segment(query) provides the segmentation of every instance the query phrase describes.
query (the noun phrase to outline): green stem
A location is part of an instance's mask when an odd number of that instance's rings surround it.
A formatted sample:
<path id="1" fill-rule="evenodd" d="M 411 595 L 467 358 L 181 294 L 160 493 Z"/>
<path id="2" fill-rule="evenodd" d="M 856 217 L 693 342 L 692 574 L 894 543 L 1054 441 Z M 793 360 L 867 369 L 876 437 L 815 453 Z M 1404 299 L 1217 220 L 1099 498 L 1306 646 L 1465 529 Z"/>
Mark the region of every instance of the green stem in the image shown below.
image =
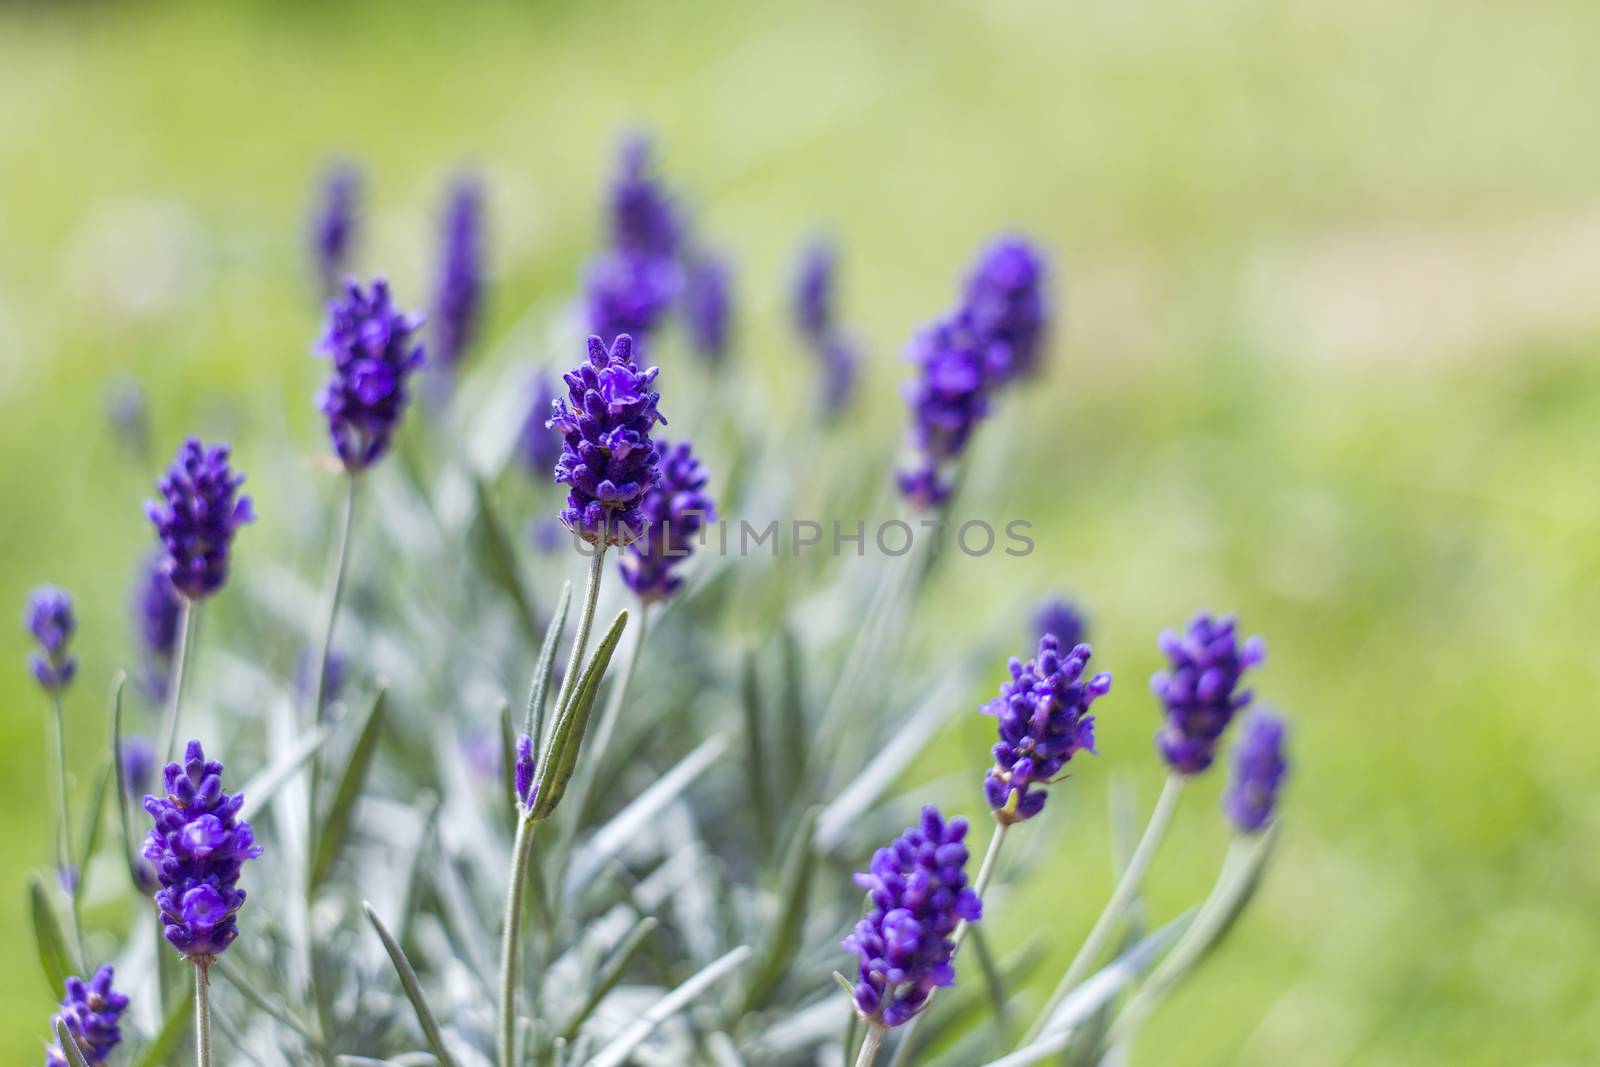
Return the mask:
<path id="1" fill-rule="evenodd" d="M 1174 773 L 1169 775 L 1145 830 L 1111 896 L 1082 946 L 1022 1041 L 1025 1046 L 1038 1038 L 1062 1001 L 1082 980 L 1103 949 L 1116 924 L 1137 893 L 1175 810 L 1185 779 L 1182 775 Z"/>
<path id="2" fill-rule="evenodd" d="M 513 846 L 512 865 L 504 915 L 499 996 L 500 1024 L 498 1039 L 498 1063 L 503 1067 L 515 1067 L 516 994 L 520 976 L 518 968 L 520 931 L 524 895 L 536 821 L 521 813 Z"/>
<path id="3" fill-rule="evenodd" d="M 559 721 L 560 715 L 575 692 L 577 681 L 590 635 L 602 577 L 606 545 L 596 545 L 590 564 L 586 583 L 584 599 L 567 665 L 555 705 L 554 721 Z"/>
<path id="4" fill-rule="evenodd" d="M 199 608 L 198 603 L 179 593 L 180 608 L 177 644 L 172 657 L 168 681 L 168 692 L 163 718 L 163 746 L 161 750 L 166 760 L 171 762 L 175 757 L 181 703 L 188 667 L 190 647 L 193 642 Z"/>
<path id="5" fill-rule="evenodd" d="M 999 853 L 1010 824 L 998 820 L 973 884 L 973 890 L 981 900 L 994 874 Z M 908 1023 L 888 1067 L 903 1067 L 909 1060 L 916 1035 L 931 1006 L 935 989 L 920 1011 Z M 952 962 L 959 952 L 971 925 L 963 919 L 958 924 L 952 935 Z"/>
<path id="6" fill-rule="evenodd" d="M 56 767 L 57 807 L 56 843 L 57 853 L 56 859 L 58 884 L 63 884 L 67 893 L 78 965 L 86 970 L 76 881 L 82 877 L 82 872 L 73 870 L 74 855 L 68 794 L 65 743 L 64 714 L 60 696 L 58 692 L 52 697 L 54 732 L 53 742 Z"/>
<path id="7" fill-rule="evenodd" d="M 311 691 L 313 700 L 308 717 L 313 724 L 320 721 L 325 701 L 328 670 L 336 618 L 341 600 L 355 509 L 357 478 L 355 474 L 347 474 L 339 523 L 337 529 L 334 554 L 331 560 L 327 604 L 314 684 Z"/>
<path id="8" fill-rule="evenodd" d="M 195 961 L 195 1021 L 196 1059 L 197 1067 L 211 1067 L 210 1040 L 209 963 L 201 961 Z"/>
<path id="9" fill-rule="evenodd" d="M 869 1021 L 866 1028 L 866 1032 L 855 1063 L 855 1067 L 871 1067 L 876 1061 L 886 1031 L 883 1025 L 876 1021 Z"/>

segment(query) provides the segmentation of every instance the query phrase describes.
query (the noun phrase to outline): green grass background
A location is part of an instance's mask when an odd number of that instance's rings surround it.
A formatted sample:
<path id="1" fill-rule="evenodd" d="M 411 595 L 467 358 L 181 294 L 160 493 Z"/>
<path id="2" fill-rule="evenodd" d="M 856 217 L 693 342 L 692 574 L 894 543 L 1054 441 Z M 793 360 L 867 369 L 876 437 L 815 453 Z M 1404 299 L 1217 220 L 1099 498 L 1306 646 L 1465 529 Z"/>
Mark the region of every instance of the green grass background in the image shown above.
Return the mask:
<path id="1" fill-rule="evenodd" d="M 1089 3 L 588 5 L 22 4 L 0 11 L 0 606 L 53 579 L 79 597 L 83 673 L 68 710 L 79 772 L 104 734 L 104 681 L 126 657 L 127 576 L 148 541 L 139 505 L 159 463 L 117 444 L 103 416 L 109 384 L 127 374 L 149 389 L 158 458 L 190 427 L 236 435 L 242 466 L 264 448 L 320 453 L 303 217 L 312 176 L 335 150 L 361 158 L 372 186 L 363 268 L 387 270 L 406 300 L 421 299 L 440 184 L 463 161 L 482 164 L 492 187 L 497 326 L 574 288 L 576 265 L 597 240 L 597 188 L 618 129 L 642 121 L 659 131 L 669 177 L 697 204 L 697 226 L 739 260 L 744 359 L 778 385 L 804 382 L 780 303 L 790 251 L 818 223 L 844 239 L 848 312 L 874 356 L 865 418 L 897 419 L 898 350 L 912 325 L 942 309 L 978 241 L 1007 225 L 1033 232 L 1056 254 L 1065 313 L 1049 376 L 1001 415 L 1013 424 L 1012 497 L 1038 530 L 1034 557 L 955 570 L 918 623 L 923 641 L 961 642 L 966 605 L 1069 586 L 1094 609 L 1097 651 L 1120 679 L 1101 711 L 1103 758 L 1080 772 L 1049 868 L 997 910 L 1001 931 L 1085 929 L 1107 888 L 1102 780 L 1124 768 L 1153 799 L 1153 634 L 1203 604 L 1239 610 L 1273 653 L 1259 687 L 1294 718 L 1294 762 L 1283 854 L 1258 905 L 1227 947 L 1147 1030 L 1139 1058 L 1165 1064 L 1584 1064 L 1600 1060 L 1600 658 L 1595 640 L 1600 569 L 1600 127 L 1599 6 L 1582 1 Z M 50 1007 L 23 915 L 24 872 L 49 856 L 45 711 L 23 670 L 24 636 L 0 627 L 0 887 L 0 1059 L 37 1062 Z M 1212 780 L 1192 791 L 1150 884 L 1151 909 L 1168 915 L 1205 888 L 1224 842 Z M 260 528 L 245 535 L 240 567 L 271 541 Z M 974 720 L 945 749 L 985 744 Z M 296 503 L 260 486 L 263 515 Z"/>

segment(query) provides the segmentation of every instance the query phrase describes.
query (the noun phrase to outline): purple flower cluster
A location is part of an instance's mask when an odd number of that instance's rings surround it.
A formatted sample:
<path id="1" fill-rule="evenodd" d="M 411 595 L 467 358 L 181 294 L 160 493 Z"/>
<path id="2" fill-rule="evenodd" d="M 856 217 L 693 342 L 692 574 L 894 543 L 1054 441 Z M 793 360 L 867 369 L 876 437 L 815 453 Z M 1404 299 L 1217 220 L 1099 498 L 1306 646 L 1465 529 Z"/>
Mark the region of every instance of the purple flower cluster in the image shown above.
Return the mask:
<path id="1" fill-rule="evenodd" d="M 1039 639 L 1048 634 L 1053 634 L 1061 648 L 1073 648 L 1087 640 L 1088 629 L 1087 620 L 1078 605 L 1065 597 L 1055 597 L 1040 605 L 1034 616 L 1035 638 Z"/>
<path id="2" fill-rule="evenodd" d="M 1045 270 L 1042 256 L 1024 239 L 1001 238 L 984 250 L 967 281 L 960 304 L 950 314 L 918 332 L 906 352 L 917 373 L 904 389 L 911 416 L 910 442 L 916 454 L 914 463 L 897 474 L 901 492 L 915 507 L 928 508 L 944 503 L 954 488 L 950 469 L 966 448 L 974 430 L 989 411 L 991 393 L 1012 380 L 1030 372 L 1037 364 L 1047 320 L 1043 289 Z"/>
<path id="3" fill-rule="evenodd" d="M 140 735 L 131 734 L 124 737 L 121 744 L 124 788 L 131 797 L 141 798 L 148 790 L 156 762 L 154 747 L 148 739 Z"/>
<path id="4" fill-rule="evenodd" d="M 1165 724 L 1156 737 L 1159 752 L 1174 772 L 1188 776 L 1211 767 L 1219 738 L 1238 711 L 1250 704 L 1251 692 L 1238 688 L 1244 672 L 1264 661 L 1264 644 L 1258 636 L 1240 643 L 1234 617 L 1215 618 L 1203 612 L 1196 616 L 1182 635 L 1165 630 L 1158 643 L 1169 662 L 1169 670 L 1155 674 L 1151 687 L 1165 708 Z"/>
<path id="5" fill-rule="evenodd" d="M 320 198 L 312 220 L 312 246 L 323 294 L 334 294 L 348 266 L 354 240 L 361 187 L 360 172 L 350 163 L 337 163 L 329 170 L 322 186 Z"/>
<path id="6" fill-rule="evenodd" d="M 835 295 L 838 253 L 831 243 L 819 240 L 808 245 L 802 253 L 794 282 L 793 311 L 796 328 L 821 366 L 820 400 L 823 413 L 830 417 L 837 415 L 848 406 L 853 396 L 859 365 L 859 356 L 853 343 L 844 335 L 838 323 Z"/>
<path id="7" fill-rule="evenodd" d="M 1233 778 L 1224 795 L 1224 809 L 1240 833 L 1255 833 L 1264 828 L 1273 815 L 1279 791 L 1288 769 L 1285 753 L 1286 725 L 1282 719 L 1264 710 L 1252 714 L 1243 727 L 1243 735 L 1236 747 Z"/>
<path id="8" fill-rule="evenodd" d="M 999 695 L 979 710 L 998 719 L 999 740 L 993 749 L 996 764 L 985 774 L 984 793 L 999 822 L 1010 824 L 1034 817 L 1044 808 L 1047 787 L 1079 750 L 1094 752 L 1094 719 L 1090 711 L 1093 702 L 1111 689 L 1111 674 L 1103 672 L 1082 680 L 1092 651 L 1083 643 L 1064 653 L 1056 634 L 1046 633 L 1039 641 L 1037 658 L 1024 663 L 1013 657 L 1009 664 L 1011 680 L 1002 684 Z"/>
<path id="9" fill-rule="evenodd" d="M 36 589 L 30 595 L 27 609 L 24 615 L 24 624 L 38 643 L 39 649 L 30 655 L 29 664 L 36 681 L 46 693 L 56 695 L 65 690 L 75 676 L 78 663 L 68 647 L 77 626 L 71 598 L 66 592 L 54 586 L 45 585 Z"/>
<path id="10" fill-rule="evenodd" d="M 85 1062 L 92 1064 L 103 1063 L 121 1041 L 120 1018 L 130 999 L 113 988 L 114 972 L 110 965 L 100 967 L 88 982 L 77 976 L 66 978 L 65 993 L 55 1018 L 64 1022 Z M 46 1067 L 67 1067 L 70 1062 L 55 1038 L 52 1024 L 52 1037 L 46 1047 Z"/>
<path id="11" fill-rule="evenodd" d="M 1001 383 L 1031 374 L 1036 368 L 1045 337 L 1048 318 L 1044 288 L 1047 268 L 1042 254 L 1027 240 L 1012 235 L 998 238 L 983 251 L 965 286 L 964 305 L 976 333 L 986 341 L 987 362 L 995 381 Z"/>
<path id="12" fill-rule="evenodd" d="M 960 921 L 975 922 L 981 917 L 981 900 L 967 885 L 965 867 L 969 854 L 963 842 L 968 828 L 965 819 L 944 820 L 935 807 L 924 807 L 920 824 L 909 828 L 899 839 L 874 854 L 869 871 L 855 874 L 855 882 L 869 894 L 869 910 L 841 946 L 859 957 L 858 979 L 853 990 L 854 1005 L 862 1017 L 892 1028 L 908 1022 L 925 1004 L 934 989 L 954 984 L 952 934 Z"/>
<path id="13" fill-rule="evenodd" d="M 643 531 L 640 505 L 647 492 L 659 481 L 658 454 L 650 433 L 656 423 L 666 424 L 658 410 L 659 393 L 649 389 L 660 371 L 654 367 L 641 371 L 633 361 L 631 337 L 623 334 L 608 349 L 598 336 L 589 337 L 587 361 L 563 376 L 569 395 L 555 400 L 548 425 L 563 435 L 562 451 L 554 479 L 570 488 L 566 507 L 560 512 L 561 522 L 591 544 L 627 544 Z"/>
<path id="14" fill-rule="evenodd" d="M 161 554 L 155 554 L 141 564 L 135 585 L 132 607 L 133 623 L 143 665 L 140 683 L 150 699 L 160 701 L 166 695 L 172 656 L 177 644 L 181 622 L 181 601 L 170 579 L 164 571 Z"/>
<path id="15" fill-rule="evenodd" d="M 329 304 L 327 324 L 317 350 L 332 360 L 334 374 L 319 395 L 317 404 L 327 417 L 333 447 L 348 472 L 362 471 L 385 454 L 409 399 L 407 380 L 424 362 L 424 347 L 412 337 L 421 325 L 421 317 L 405 314 L 393 306 L 387 282 L 378 278 L 365 290 L 356 280 L 348 283 L 342 297 Z"/>
<path id="16" fill-rule="evenodd" d="M 453 369 L 476 338 L 481 314 L 485 268 L 483 187 L 474 177 L 462 177 L 451 189 L 444 219 L 444 253 L 435 296 L 432 321 L 434 343 L 432 351 L 437 368 L 447 371 Z"/>
<path id="17" fill-rule="evenodd" d="M 225 443 L 206 448 L 197 438 L 188 438 L 180 448 L 168 473 L 156 482 L 162 501 L 146 501 L 145 512 L 155 527 L 164 551 L 159 567 L 177 592 L 194 602 L 217 592 L 227 580 L 232 542 L 240 526 L 255 521 L 250 497 L 237 495 L 245 476 L 235 473 L 229 465 L 230 449 Z"/>
<path id="18" fill-rule="evenodd" d="M 618 563 L 623 579 L 639 598 L 646 603 L 666 599 L 676 592 L 683 580 L 674 571 L 678 562 L 691 554 L 691 540 L 714 515 L 714 502 L 704 490 L 708 480 L 707 472 L 686 441 L 674 445 L 658 441 L 660 480 L 644 494 L 639 510 L 645 525 L 642 536 L 631 543 Z"/>
<path id="19" fill-rule="evenodd" d="M 222 763 L 207 760 L 199 741 L 188 742 L 183 763 L 169 763 L 164 770 L 165 796 L 146 796 L 142 804 L 154 821 L 141 854 L 155 866 L 162 888 L 155 894 L 167 940 L 188 960 L 203 964 L 225 951 L 237 935 L 236 916 L 247 895 L 237 885 L 242 863 L 262 855 L 248 823 L 236 818 L 244 797 L 222 791 Z"/>
<path id="20" fill-rule="evenodd" d="M 536 767 L 533 738 L 526 734 L 522 734 L 517 737 L 513 775 L 514 792 L 519 804 L 530 810 L 536 797 L 537 788 L 534 782 L 534 775 Z"/>
<path id="21" fill-rule="evenodd" d="M 654 172 L 651 140 L 637 132 L 624 139 L 619 155 L 619 166 L 608 196 L 610 247 L 588 265 L 585 274 L 585 306 L 590 330 L 608 344 L 627 333 L 641 349 L 679 293 L 684 281 L 679 262 L 683 230 L 677 207 Z"/>
<path id="22" fill-rule="evenodd" d="M 684 267 L 683 286 L 680 304 L 685 329 L 697 353 L 710 363 L 720 363 L 727 353 L 731 324 L 732 299 L 731 295 L 732 271 L 727 260 L 709 251 L 699 250 L 690 255 Z"/>

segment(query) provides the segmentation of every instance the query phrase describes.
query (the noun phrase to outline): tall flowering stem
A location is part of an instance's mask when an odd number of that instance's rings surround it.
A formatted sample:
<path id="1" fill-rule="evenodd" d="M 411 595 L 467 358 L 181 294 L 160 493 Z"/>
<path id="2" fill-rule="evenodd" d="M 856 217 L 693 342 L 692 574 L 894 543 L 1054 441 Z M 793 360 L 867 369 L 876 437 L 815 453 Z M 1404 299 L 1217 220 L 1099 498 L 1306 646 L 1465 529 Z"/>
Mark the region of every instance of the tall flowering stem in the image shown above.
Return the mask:
<path id="1" fill-rule="evenodd" d="M 183 693 L 189 660 L 189 652 L 198 623 L 199 604 L 185 597 L 179 596 L 178 635 L 174 648 L 163 713 L 162 740 L 160 751 L 163 757 L 169 759 L 174 755 Z"/>
<path id="2" fill-rule="evenodd" d="M 195 985 L 195 1015 L 196 1061 L 197 1067 L 210 1067 L 211 1062 L 210 1038 L 211 1034 L 209 984 L 209 963 L 197 963 L 194 969 Z"/>
<path id="3" fill-rule="evenodd" d="M 320 718 L 327 700 L 330 680 L 333 640 L 336 620 L 341 602 L 356 504 L 358 477 L 352 473 L 345 476 L 339 520 L 336 529 L 333 553 L 331 557 L 321 641 L 314 670 L 313 683 L 308 689 L 311 700 L 308 717 L 313 724 Z"/>

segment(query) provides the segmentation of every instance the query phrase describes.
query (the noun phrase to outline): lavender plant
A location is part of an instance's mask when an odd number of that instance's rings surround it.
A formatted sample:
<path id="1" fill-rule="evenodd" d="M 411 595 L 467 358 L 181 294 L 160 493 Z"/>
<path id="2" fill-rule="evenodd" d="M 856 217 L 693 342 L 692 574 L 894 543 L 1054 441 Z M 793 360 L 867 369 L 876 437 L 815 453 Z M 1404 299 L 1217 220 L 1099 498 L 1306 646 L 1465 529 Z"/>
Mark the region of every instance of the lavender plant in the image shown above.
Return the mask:
<path id="1" fill-rule="evenodd" d="M 615 302 L 587 282 L 594 337 L 551 342 L 565 372 L 559 396 L 513 345 L 480 335 L 473 360 L 458 360 L 485 278 L 470 269 L 482 219 L 446 260 L 429 340 L 454 377 L 446 433 L 403 433 L 412 377 L 423 362 L 419 317 L 400 310 L 385 283 L 350 283 L 331 304 L 319 347 L 334 369 L 320 396 L 340 491 L 320 492 L 290 448 L 263 451 L 251 470 L 305 491 L 263 524 L 327 560 L 319 582 L 254 546 L 235 560 L 233 537 L 255 515 L 225 447 L 186 442 L 150 510 L 162 551 L 139 581 L 134 664 L 166 680 L 155 746 L 113 682 L 109 757 L 85 819 L 73 820 L 63 710 L 74 674 L 72 602 L 54 589 L 36 594 L 24 621 L 38 648 L 32 669 L 57 715 L 57 893 L 32 885 L 32 919 L 52 997 L 65 990 L 47 1063 L 171 1064 L 192 1030 L 196 1062 L 333 1067 L 437 1063 L 448 1067 L 1005 1065 L 1114 1057 L 1235 923 L 1273 853 L 1287 764 L 1282 720 L 1255 709 L 1243 677 L 1262 660 L 1259 642 L 1209 614 L 1160 641 L 1158 757 L 1168 781 L 1097 922 L 1080 932 L 1052 916 L 1041 925 L 1055 952 L 991 932 L 1039 853 L 1072 832 L 1052 795 L 1096 780 L 1095 718 L 1126 714 L 1084 642 L 1082 615 L 1063 602 L 1039 613 L 1032 647 L 980 707 L 996 733 L 948 785 L 928 782 L 927 746 L 978 693 L 1027 618 L 943 635 L 935 650 L 905 639 L 937 574 L 929 558 L 807 560 L 721 551 L 719 518 L 790 504 L 797 447 L 778 423 L 687 400 L 673 343 L 715 359 L 706 376 L 744 375 L 727 322 L 727 272 L 699 277 L 683 214 L 634 140 L 611 187 L 604 264 L 621 264 Z M 1006 238 L 980 256 L 956 308 L 913 342 L 912 465 L 899 473 L 906 504 L 942 516 L 952 505 L 964 456 L 987 413 L 1041 369 L 1048 320 L 1044 258 L 1030 244 Z M 1182 791 L 1223 753 L 1231 720 L 1248 714 L 1222 805 L 1235 837 L 1206 900 L 1148 933 L 1132 914 Z M 792 311 L 803 340 L 853 375 L 833 308 L 832 258 L 817 255 L 798 282 Z M 81 911 L 83 873 L 100 850 L 119 852 L 141 920 L 121 929 L 111 907 Z M 894 458 L 852 438 L 852 461 L 892 495 Z M 535 552 L 508 531 L 554 516 L 568 535 Z M 196 641 L 195 608 L 226 588 L 237 604 Z M 136 811 L 180 727 L 191 742 Z M 668 373 L 646 364 L 634 327 L 647 329 Z M 989 832 L 975 870 L 968 852 L 969 819 Z M 656 329 L 668 309 L 685 318 L 682 338 Z M 99 832 L 107 794 L 118 833 Z"/>

